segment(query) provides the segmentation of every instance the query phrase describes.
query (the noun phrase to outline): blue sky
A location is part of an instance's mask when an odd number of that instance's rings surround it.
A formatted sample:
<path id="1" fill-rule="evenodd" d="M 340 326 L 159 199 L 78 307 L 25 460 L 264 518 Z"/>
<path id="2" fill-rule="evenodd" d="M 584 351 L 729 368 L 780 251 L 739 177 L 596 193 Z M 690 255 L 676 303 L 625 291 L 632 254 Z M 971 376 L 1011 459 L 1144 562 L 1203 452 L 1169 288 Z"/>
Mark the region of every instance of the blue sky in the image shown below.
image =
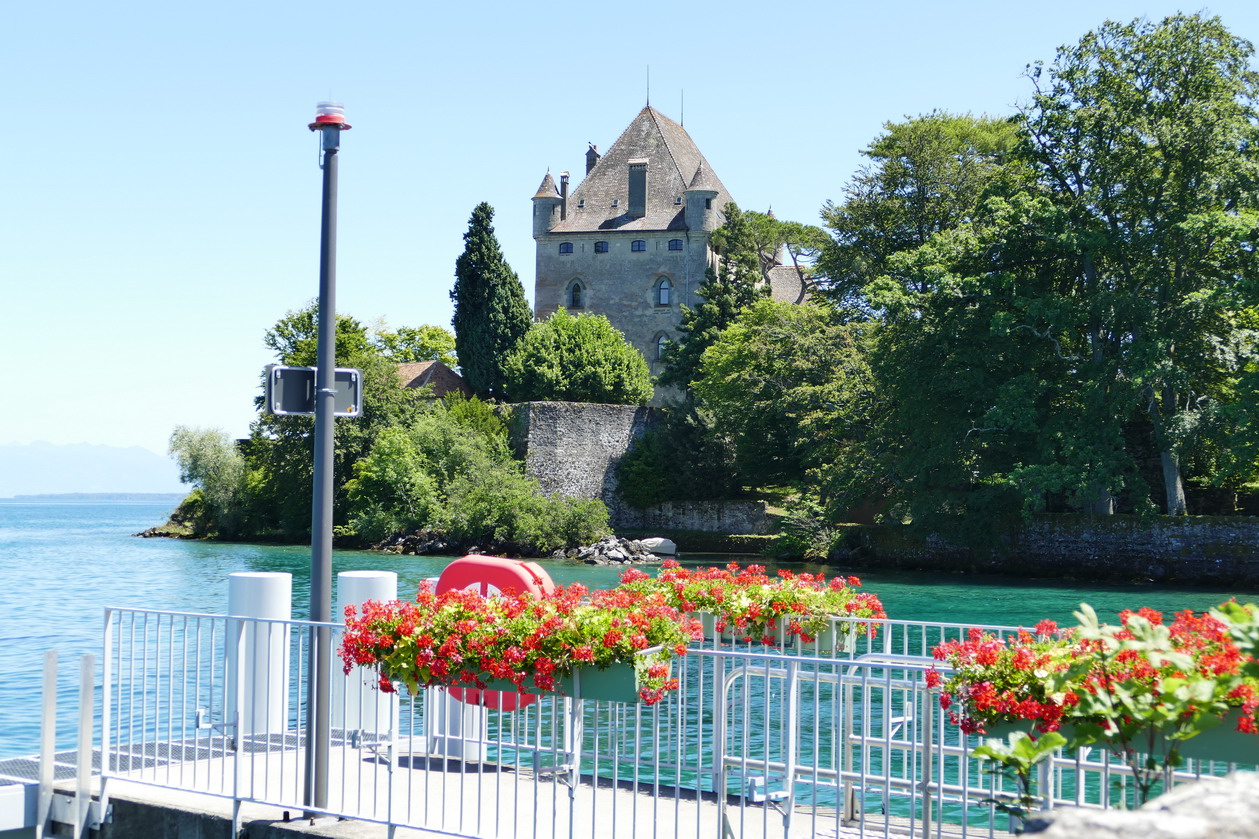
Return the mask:
<path id="1" fill-rule="evenodd" d="M 390 326 L 450 323 L 449 292 L 469 213 L 482 200 L 495 206 L 497 236 L 530 295 L 534 276 L 529 200 L 547 169 L 582 172 L 587 140 L 606 150 L 645 102 L 648 65 L 653 105 L 678 120 L 685 95 L 685 125 L 740 205 L 811 223 L 826 200 L 836 199 L 884 122 L 937 109 L 1005 115 L 1031 95 L 1023 70 L 1106 19 L 1161 18 L 1181 7 L 1152 2 L 970 3 L 727 2 L 364 4 L 267 2 L 26 3 L 9 9 L 0 39 L 0 66 L 7 81 L 0 222 L 0 352 L 22 398 L 0 424 L 0 444 L 36 441 L 141 446 L 161 453 L 176 423 L 246 433 L 259 372 L 269 359 L 261 334 L 284 313 L 309 301 L 317 291 L 320 176 L 316 140 L 306 129 L 318 99 L 343 100 L 353 129 L 343 137 L 337 308 L 368 322 L 383 317 Z M 1206 7 L 1240 36 L 1259 41 L 1259 2 L 1231 0 Z"/>

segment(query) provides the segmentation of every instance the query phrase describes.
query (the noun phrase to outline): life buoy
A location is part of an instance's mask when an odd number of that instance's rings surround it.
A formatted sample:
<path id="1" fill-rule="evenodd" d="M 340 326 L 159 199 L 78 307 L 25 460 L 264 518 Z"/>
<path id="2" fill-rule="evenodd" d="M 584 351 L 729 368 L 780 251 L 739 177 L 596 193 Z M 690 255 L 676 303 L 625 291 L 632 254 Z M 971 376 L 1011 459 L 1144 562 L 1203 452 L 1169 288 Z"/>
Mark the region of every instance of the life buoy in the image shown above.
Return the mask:
<path id="1" fill-rule="evenodd" d="M 554 591 L 555 585 L 545 570 L 537 563 L 490 556 L 470 554 L 454 561 L 444 569 L 438 579 L 435 591 L 439 594 L 448 590 L 471 590 L 487 597 L 512 591 L 539 595 Z M 537 695 L 514 692 L 451 687 L 446 689 L 450 696 L 466 703 L 502 711 L 513 711 L 526 707 L 537 700 Z"/>

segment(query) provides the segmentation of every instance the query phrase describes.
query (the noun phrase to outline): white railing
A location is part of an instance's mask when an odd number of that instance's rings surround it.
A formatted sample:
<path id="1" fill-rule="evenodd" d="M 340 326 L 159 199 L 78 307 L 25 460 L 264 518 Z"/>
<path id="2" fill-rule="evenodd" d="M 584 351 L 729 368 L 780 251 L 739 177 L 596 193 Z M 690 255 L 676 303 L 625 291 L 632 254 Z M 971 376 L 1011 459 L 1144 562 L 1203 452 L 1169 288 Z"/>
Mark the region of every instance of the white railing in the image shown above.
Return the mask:
<path id="1" fill-rule="evenodd" d="M 136 610 L 107 609 L 102 751 L 103 785 L 137 784 L 198 792 L 241 803 L 255 803 L 465 836 L 532 837 L 611 835 L 628 837 L 971 836 L 1005 835 L 1007 823 L 990 802 L 1014 794 L 1005 781 L 985 772 L 969 754 L 979 742 L 950 726 L 923 677 L 932 645 L 964 634 L 971 626 L 894 621 L 860 622 L 855 644 L 838 652 L 705 642 L 674 663 L 682 688 L 655 707 L 549 696 L 513 713 L 464 706 L 437 689 L 410 696 L 382 696 L 358 674 L 336 679 L 342 700 L 333 704 L 327 806 L 313 809 L 305 778 L 306 671 L 312 631 L 327 624 Z M 1128 782 L 1126 770 L 1099 749 L 1053 760 L 1040 774 L 1041 805 L 1115 806 Z M 1227 765 L 1189 763 L 1172 782 L 1227 770 Z"/>

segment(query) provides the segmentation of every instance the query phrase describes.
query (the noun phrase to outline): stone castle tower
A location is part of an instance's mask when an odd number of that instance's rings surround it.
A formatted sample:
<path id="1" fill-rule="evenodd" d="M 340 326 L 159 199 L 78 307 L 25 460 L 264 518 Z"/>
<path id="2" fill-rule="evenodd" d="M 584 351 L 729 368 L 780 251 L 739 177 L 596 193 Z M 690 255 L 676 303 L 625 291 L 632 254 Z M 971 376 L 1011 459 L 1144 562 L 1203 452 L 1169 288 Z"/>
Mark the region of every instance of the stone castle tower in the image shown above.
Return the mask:
<path id="1" fill-rule="evenodd" d="M 533 199 L 533 234 L 536 244 L 535 317 L 542 321 L 561 306 L 574 313 L 587 312 L 605 315 L 649 361 L 653 375 L 661 373 L 660 354 L 665 344 L 677 338 L 681 303 L 693 308 L 700 302 L 696 294 L 712 258 L 708 235 L 725 221 L 720 209 L 732 198 L 685 130 L 648 104 L 602 157 L 592 145 L 586 154 L 586 177 L 569 193 L 569 173 L 561 173 L 559 186 L 548 171 Z"/>

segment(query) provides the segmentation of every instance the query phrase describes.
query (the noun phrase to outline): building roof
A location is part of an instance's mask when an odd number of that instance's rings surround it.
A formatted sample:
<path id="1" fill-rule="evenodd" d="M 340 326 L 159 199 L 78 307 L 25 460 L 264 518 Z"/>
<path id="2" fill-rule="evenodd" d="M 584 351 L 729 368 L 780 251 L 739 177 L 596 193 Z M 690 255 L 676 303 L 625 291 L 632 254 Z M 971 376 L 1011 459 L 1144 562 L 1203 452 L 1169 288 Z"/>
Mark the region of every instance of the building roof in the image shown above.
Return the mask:
<path id="1" fill-rule="evenodd" d="M 685 129 L 650 106 L 645 106 L 568 198 L 567 218 L 552 228 L 552 234 L 625 230 L 684 230 L 685 192 L 699 173 L 703 172 L 704 188 L 716 191 L 715 206 L 719 208 L 732 199 Z M 649 160 L 646 212 L 641 218 L 628 216 L 628 167 L 630 160 L 644 159 Z"/>
<path id="2" fill-rule="evenodd" d="M 533 197 L 534 199 L 545 198 L 561 198 L 554 180 L 549 170 L 548 170 L 537 191 Z"/>
<path id="3" fill-rule="evenodd" d="M 784 265 L 780 264 L 772 267 L 768 272 L 772 299 L 779 302 L 798 304 L 804 302 L 807 295 L 807 287 L 800 274 L 793 265 Z"/>
<path id="4" fill-rule="evenodd" d="M 414 388 L 431 386 L 434 397 L 443 397 L 454 391 L 458 391 L 469 397 L 473 394 L 462 377 L 443 362 L 431 360 L 398 364 L 396 369 L 400 381 L 403 387 Z"/>

